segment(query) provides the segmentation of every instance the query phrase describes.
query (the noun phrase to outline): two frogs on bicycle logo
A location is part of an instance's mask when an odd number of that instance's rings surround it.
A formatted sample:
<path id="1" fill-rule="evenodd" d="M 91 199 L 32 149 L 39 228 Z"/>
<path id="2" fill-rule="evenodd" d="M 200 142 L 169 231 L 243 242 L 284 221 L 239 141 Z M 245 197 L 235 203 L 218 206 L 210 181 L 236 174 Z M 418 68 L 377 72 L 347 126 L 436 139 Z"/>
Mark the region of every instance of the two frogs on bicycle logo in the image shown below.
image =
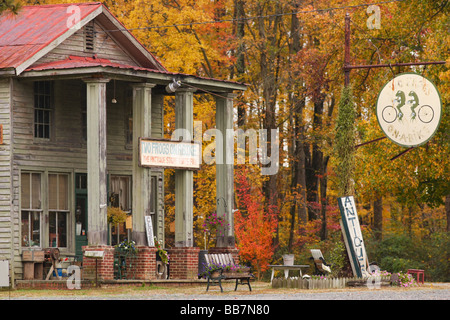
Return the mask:
<path id="1" fill-rule="evenodd" d="M 421 145 L 430 140 L 437 130 L 440 122 L 442 110 L 440 96 L 435 85 L 429 80 L 423 76 L 415 73 L 404 73 L 397 76 L 386 84 L 379 93 L 376 109 L 377 117 L 380 127 L 384 133 L 390 140 L 399 145 L 405 147 L 411 147 Z"/>
<path id="2" fill-rule="evenodd" d="M 434 111 L 432 107 L 428 105 L 419 105 L 419 97 L 415 91 L 410 91 L 408 95 L 408 101 L 404 91 L 398 90 L 395 96 L 394 102 L 396 102 L 395 106 L 389 105 L 385 107 L 382 111 L 382 116 L 383 120 L 387 123 L 391 123 L 397 120 L 402 121 L 407 111 L 402 110 L 403 107 L 408 108 L 409 106 L 410 112 L 409 116 L 411 120 L 417 119 L 424 123 L 430 123 L 433 119 L 434 115 Z"/>

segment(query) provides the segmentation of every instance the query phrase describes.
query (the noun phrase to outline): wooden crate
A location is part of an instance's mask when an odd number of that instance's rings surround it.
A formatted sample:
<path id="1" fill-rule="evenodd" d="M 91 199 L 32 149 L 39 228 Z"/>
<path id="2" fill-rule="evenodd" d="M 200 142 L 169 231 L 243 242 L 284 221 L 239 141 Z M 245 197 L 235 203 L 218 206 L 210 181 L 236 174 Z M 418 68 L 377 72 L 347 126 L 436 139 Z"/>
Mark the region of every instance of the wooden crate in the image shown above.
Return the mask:
<path id="1" fill-rule="evenodd" d="M 27 250 L 22 252 L 22 261 L 27 262 L 44 262 L 44 251 L 32 250 Z"/>

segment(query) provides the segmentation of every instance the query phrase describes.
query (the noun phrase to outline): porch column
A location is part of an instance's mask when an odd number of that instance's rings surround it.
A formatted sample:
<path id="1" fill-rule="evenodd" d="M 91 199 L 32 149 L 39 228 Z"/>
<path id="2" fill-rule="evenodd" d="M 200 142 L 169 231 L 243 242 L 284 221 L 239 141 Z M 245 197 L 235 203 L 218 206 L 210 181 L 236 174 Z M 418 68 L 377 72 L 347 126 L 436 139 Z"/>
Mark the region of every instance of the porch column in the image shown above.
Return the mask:
<path id="1" fill-rule="evenodd" d="M 148 245 L 146 235 L 144 216 L 150 215 L 150 207 L 151 181 L 151 169 L 138 166 L 139 150 L 139 137 L 147 138 L 151 137 L 151 111 L 152 89 L 156 84 L 143 83 L 133 85 L 133 163 L 132 196 L 132 211 L 133 215 L 132 224 L 132 239 L 139 245 Z"/>
<path id="2" fill-rule="evenodd" d="M 187 170 L 181 170 L 177 169 L 175 172 L 175 247 L 193 247 L 194 242 L 193 239 L 193 171 Z M 183 140 L 192 140 L 193 136 L 193 93 L 195 90 L 179 88 L 175 94 L 175 125 L 176 129 L 184 129 L 186 133 L 183 136 Z"/>
<path id="3" fill-rule="evenodd" d="M 237 95 L 231 93 L 227 94 L 222 94 L 221 97 L 216 97 L 216 127 L 223 135 L 222 155 L 220 158 L 220 150 L 215 150 L 219 155 L 216 159 L 219 159 L 216 163 L 216 206 L 217 216 L 225 218 L 229 226 L 222 232 L 223 236 L 218 236 L 216 247 L 235 247 L 234 226 L 234 216 L 233 212 L 234 206 L 234 142 L 233 119 L 233 98 Z M 223 159 L 221 163 L 220 159 Z"/>
<path id="4" fill-rule="evenodd" d="M 87 162 L 89 199 L 88 200 L 88 244 L 91 246 L 107 244 L 107 174 L 106 169 L 107 165 L 106 160 L 106 85 L 109 79 L 85 79 L 87 90 Z"/>

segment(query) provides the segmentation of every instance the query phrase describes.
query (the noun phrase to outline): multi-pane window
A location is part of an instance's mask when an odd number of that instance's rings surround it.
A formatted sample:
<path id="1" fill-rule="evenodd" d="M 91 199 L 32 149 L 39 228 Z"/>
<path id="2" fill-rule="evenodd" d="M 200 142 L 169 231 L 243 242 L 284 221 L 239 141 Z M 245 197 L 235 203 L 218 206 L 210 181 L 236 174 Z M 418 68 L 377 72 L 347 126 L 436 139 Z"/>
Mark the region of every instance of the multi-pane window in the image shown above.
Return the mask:
<path id="1" fill-rule="evenodd" d="M 39 138 L 50 139 L 51 114 L 53 99 L 53 87 L 51 81 L 38 81 L 34 83 L 34 137 Z"/>
<path id="2" fill-rule="evenodd" d="M 157 204 L 157 178 L 156 176 L 152 176 L 151 179 L 151 185 L 150 204 L 150 214 L 154 215 L 156 214 Z"/>
<path id="3" fill-rule="evenodd" d="M 41 246 L 41 241 L 42 208 L 41 193 L 41 173 L 21 173 L 21 226 L 22 236 L 21 245 L 24 247 Z"/>
<path id="4" fill-rule="evenodd" d="M 49 211 L 49 247 L 67 247 L 67 232 L 69 208 L 69 187 L 68 183 L 69 179 L 67 174 L 48 174 L 48 189 Z"/>
<path id="5" fill-rule="evenodd" d="M 111 203 L 111 207 L 118 207 L 125 212 L 129 214 L 131 211 L 131 176 L 111 176 L 110 183 L 110 191 L 111 195 L 110 199 Z M 124 240 L 127 236 L 126 227 L 125 223 L 121 223 L 119 224 L 111 226 L 111 245 L 114 245 Z"/>
<path id="6" fill-rule="evenodd" d="M 129 176 L 111 176 L 111 191 L 114 199 L 111 205 L 114 207 L 120 207 L 124 212 L 129 212 L 131 208 L 131 191 L 130 193 L 131 177 Z"/>
<path id="7" fill-rule="evenodd" d="M 70 218 L 69 187 L 69 174 L 61 173 L 57 173 L 21 172 L 21 247 L 68 247 L 68 230 Z"/>

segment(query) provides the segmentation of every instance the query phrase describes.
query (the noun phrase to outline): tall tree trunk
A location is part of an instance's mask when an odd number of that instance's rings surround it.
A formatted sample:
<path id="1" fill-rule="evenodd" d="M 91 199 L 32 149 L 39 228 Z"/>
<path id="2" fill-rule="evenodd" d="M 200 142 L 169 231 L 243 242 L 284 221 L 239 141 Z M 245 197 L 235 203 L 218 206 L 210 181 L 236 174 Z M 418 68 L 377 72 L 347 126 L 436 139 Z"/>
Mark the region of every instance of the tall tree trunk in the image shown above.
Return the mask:
<path id="1" fill-rule="evenodd" d="M 291 129 L 291 136 L 292 141 L 290 145 L 289 154 L 291 173 L 291 190 L 298 195 L 290 208 L 290 218 L 291 222 L 288 246 L 289 251 L 292 251 L 294 239 L 294 232 L 296 228 L 296 219 L 300 225 L 307 222 L 306 180 L 305 171 L 305 158 L 304 143 L 303 120 L 303 112 L 305 104 L 305 98 L 303 92 L 303 81 L 295 74 L 293 66 L 298 53 L 302 48 L 300 32 L 300 24 L 297 15 L 293 14 L 291 22 L 291 40 L 289 48 L 290 52 L 288 71 L 290 75 L 289 80 L 289 100 L 291 107 L 290 117 Z M 293 2 L 293 11 L 296 12 L 301 5 L 297 2 Z"/>
<path id="2" fill-rule="evenodd" d="M 447 222 L 447 232 L 450 232 L 450 195 L 449 193 L 446 197 L 445 202 L 445 206 Z"/>
<path id="3" fill-rule="evenodd" d="M 263 129 L 267 129 L 267 149 L 269 154 L 271 148 L 272 134 L 270 129 L 277 129 L 276 124 L 276 107 L 278 83 L 279 60 L 277 55 L 278 50 L 273 50 L 279 46 L 278 31 L 280 20 L 280 16 L 276 16 L 268 20 L 264 18 L 258 18 L 258 32 L 261 40 L 260 51 L 260 70 L 262 82 L 263 96 L 265 107 L 263 123 Z M 265 197 L 267 206 L 274 208 L 278 208 L 278 199 L 277 178 L 277 174 L 272 174 L 263 182 L 263 190 Z M 262 4 L 260 4 L 258 12 L 262 13 L 264 12 Z M 276 12 L 279 13 L 280 8 L 277 2 L 275 9 Z M 265 23 L 268 23 L 267 32 Z M 269 163 L 268 166 L 273 165 Z M 276 244 L 278 238 L 277 235 Z M 277 234 L 278 236 L 278 227 Z"/>
<path id="4" fill-rule="evenodd" d="M 382 210 L 383 201 L 381 196 L 377 196 L 373 204 L 374 220 L 374 227 L 373 225 L 374 230 L 375 238 L 378 242 L 382 240 L 382 223 L 383 219 Z"/>
<path id="5" fill-rule="evenodd" d="M 321 213 L 322 225 L 320 234 L 321 240 L 326 240 L 327 238 L 327 207 L 328 203 L 327 196 L 327 183 L 328 181 L 326 171 L 327 173 L 327 166 L 329 158 L 330 157 L 326 156 L 323 161 L 320 177 L 320 193 Z"/>
<path id="6" fill-rule="evenodd" d="M 243 39 L 245 35 L 245 24 L 244 20 L 245 14 L 245 0 L 234 0 L 234 7 L 235 9 L 234 13 L 234 17 L 236 20 L 236 24 L 234 32 L 238 42 L 237 49 L 235 54 L 236 58 L 235 71 L 235 76 L 234 74 L 234 70 L 231 71 L 231 79 L 235 79 L 238 81 L 242 81 L 245 73 L 245 48 Z M 245 127 L 246 119 L 246 112 L 244 103 L 237 103 L 237 114 L 238 118 L 237 123 L 239 128 Z"/>
<path id="7" fill-rule="evenodd" d="M 310 148 L 310 152 L 306 152 L 306 174 L 307 196 L 307 201 L 310 202 L 320 203 L 319 194 L 319 177 L 322 171 L 323 159 L 323 153 L 317 141 L 313 141 Z M 313 126 L 312 131 L 317 133 L 321 129 L 322 123 L 322 119 L 324 107 L 323 106 L 325 100 L 323 96 L 319 96 L 314 103 L 314 109 Z M 318 212 L 314 212 L 313 210 L 309 210 L 309 220 L 316 219 L 319 217 Z"/>

